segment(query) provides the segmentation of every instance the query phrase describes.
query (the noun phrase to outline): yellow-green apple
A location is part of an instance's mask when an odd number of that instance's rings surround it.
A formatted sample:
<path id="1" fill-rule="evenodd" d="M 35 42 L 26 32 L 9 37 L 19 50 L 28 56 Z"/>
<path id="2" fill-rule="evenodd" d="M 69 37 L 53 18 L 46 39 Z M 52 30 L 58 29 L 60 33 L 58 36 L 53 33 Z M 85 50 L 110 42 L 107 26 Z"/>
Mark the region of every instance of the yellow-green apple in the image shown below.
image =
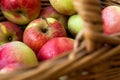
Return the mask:
<path id="1" fill-rule="evenodd" d="M 76 13 L 76 11 L 73 5 L 73 4 L 72 0 L 49 0 L 51 5 L 52 5 L 55 10 L 64 15 L 74 15 L 72 14 Z"/>
<path id="2" fill-rule="evenodd" d="M 27 46 L 27 45 L 22 42 L 18 41 L 14 41 L 12 42 L 6 43 L 0 46 L 0 73 L 9 73 L 19 69 L 21 69 L 25 67 L 31 67 L 36 66 L 38 65 L 38 61 L 36 56 L 33 50 Z"/>
<path id="3" fill-rule="evenodd" d="M 0 45 L 8 42 L 15 41 L 22 41 L 23 37 L 23 31 L 22 30 L 18 25 L 8 21 L 2 21 L 4 22 L 0 22 Z"/>
<path id="4" fill-rule="evenodd" d="M 50 17 L 57 19 L 65 28 L 66 30 L 67 24 L 67 16 L 63 15 L 59 13 L 51 6 L 47 6 L 47 7 L 42 8 L 40 14 L 39 18 L 40 17 L 47 17 L 45 18 Z"/>
<path id="5" fill-rule="evenodd" d="M 83 19 L 77 14 L 73 14 L 75 15 L 70 16 L 68 20 L 68 31 L 74 36 L 76 36 L 79 32 L 83 30 Z"/>
<path id="6" fill-rule="evenodd" d="M 41 8 L 41 1 L 39 0 L 2 0 L 1 3 L 1 8 L 2 12 L 6 18 L 10 21 L 20 25 L 24 25 L 29 23 L 31 21 L 37 18 L 39 15 Z"/>
<path id="7" fill-rule="evenodd" d="M 74 40 L 73 38 L 65 37 L 56 37 L 58 38 L 54 38 L 46 42 L 39 51 L 38 55 L 38 59 L 41 60 L 48 60 L 54 58 L 59 55 L 64 53 L 69 52 L 72 50 L 73 50 Z"/>
<path id="8" fill-rule="evenodd" d="M 115 33 L 119 33 L 120 31 L 120 13 L 119 15 L 120 11 L 120 7 L 118 6 L 107 6 L 109 7 L 105 7 L 102 11 L 103 27 L 103 32 L 108 35 L 115 34 Z"/>
<path id="9" fill-rule="evenodd" d="M 67 36 L 66 33 L 66 32 L 65 28 L 61 25 L 59 21 L 53 18 L 39 18 L 37 19 L 36 19 L 29 23 L 27 27 L 25 29 L 23 36 L 23 42 L 27 44 L 28 46 L 34 50 L 36 54 L 37 54 L 39 50 L 43 45 L 45 43 L 49 40 L 55 37 L 58 37 Z"/>

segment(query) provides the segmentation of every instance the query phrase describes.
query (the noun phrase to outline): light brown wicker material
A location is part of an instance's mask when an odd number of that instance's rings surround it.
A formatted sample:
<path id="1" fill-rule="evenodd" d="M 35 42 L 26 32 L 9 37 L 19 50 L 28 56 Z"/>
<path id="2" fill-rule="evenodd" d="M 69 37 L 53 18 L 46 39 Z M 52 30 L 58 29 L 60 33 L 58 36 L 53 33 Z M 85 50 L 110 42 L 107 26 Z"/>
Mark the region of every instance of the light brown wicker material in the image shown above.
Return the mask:
<path id="1" fill-rule="evenodd" d="M 53 59 L 48 61 L 40 62 L 38 66 L 21 70 L 14 73 L 8 74 L 0 74 L 0 80 L 120 80 L 120 38 L 120 34 L 116 34 L 114 35 L 108 36 L 102 33 L 102 25 L 101 12 L 102 8 L 103 8 L 110 5 L 119 5 L 119 4 L 118 0 L 106 0 L 102 1 L 98 0 L 73 0 L 73 5 L 74 3 L 75 8 L 78 13 L 84 20 L 84 26 L 85 26 L 84 30 L 77 35 L 75 39 L 74 49 L 72 51 L 65 54 L 59 56 Z M 49 0 L 42 0 L 42 4 L 45 6 L 49 5 Z M 84 42 L 83 40 L 84 38 Z"/>

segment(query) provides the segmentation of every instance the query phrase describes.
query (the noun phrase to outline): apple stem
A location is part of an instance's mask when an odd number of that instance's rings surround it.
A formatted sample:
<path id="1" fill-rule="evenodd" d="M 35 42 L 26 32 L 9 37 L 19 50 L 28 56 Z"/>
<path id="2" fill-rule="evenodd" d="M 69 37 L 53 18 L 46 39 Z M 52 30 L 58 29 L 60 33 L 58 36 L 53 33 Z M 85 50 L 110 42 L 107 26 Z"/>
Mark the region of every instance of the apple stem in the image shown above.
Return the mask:
<path id="1" fill-rule="evenodd" d="M 44 19 L 48 25 L 49 27 L 49 24 L 46 18 L 47 17 L 42 17 L 42 19 Z"/>

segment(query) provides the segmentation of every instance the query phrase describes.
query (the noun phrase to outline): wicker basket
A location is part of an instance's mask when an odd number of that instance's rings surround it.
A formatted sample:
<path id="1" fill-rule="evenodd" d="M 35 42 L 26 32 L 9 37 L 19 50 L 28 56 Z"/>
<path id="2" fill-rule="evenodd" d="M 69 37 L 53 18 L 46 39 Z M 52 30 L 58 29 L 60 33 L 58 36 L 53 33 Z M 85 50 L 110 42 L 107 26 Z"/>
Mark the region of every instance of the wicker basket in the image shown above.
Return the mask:
<path id="1" fill-rule="evenodd" d="M 119 51 L 120 53 L 120 46 L 117 44 L 120 44 L 119 34 L 114 35 L 110 36 L 107 36 L 102 33 L 102 28 L 101 9 L 103 8 L 110 5 L 119 5 L 119 0 L 77 0 L 73 0 L 73 5 L 74 3 L 75 8 L 79 15 L 83 17 L 84 21 L 85 29 L 76 36 L 75 41 L 74 47 L 73 51 L 70 52 L 59 56 L 57 58 L 47 61 L 39 63 L 39 65 L 35 67 L 25 69 L 14 73 L 8 74 L 1 74 L 0 76 L 0 80 L 120 80 L 120 57 Z M 42 0 L 42 6 L 44 6 L 44 7 L 49 5 L 49 0 Z M 81 40 L 85 39 L 84 40 L 84 41 Z"/>

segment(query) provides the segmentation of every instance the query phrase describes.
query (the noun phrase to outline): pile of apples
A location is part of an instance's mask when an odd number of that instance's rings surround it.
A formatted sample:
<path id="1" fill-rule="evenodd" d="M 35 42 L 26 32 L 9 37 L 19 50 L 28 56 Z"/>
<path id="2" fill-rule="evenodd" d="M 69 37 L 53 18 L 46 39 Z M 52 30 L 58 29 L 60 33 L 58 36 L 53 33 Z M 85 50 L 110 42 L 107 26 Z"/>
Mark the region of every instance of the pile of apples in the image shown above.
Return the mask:
<path id="1" fill-rule="evenodd" d="M 28 67 L 35 66 L 41 61 L 49 60 L 61 54 L 66 52 L 70 52 L 73 48 L 75 39 L 75 37 L 79 32 L 83 30 L 83 20 L 77 13 L 72 3 L 72 0 L 49 0 L 51 5 L 51 6 L 42 7 L 41 4 L 41 0 L 1 0 L 1 10 L 7 21 L 0 22 L 0 73 L 9 73 L 18 69 L 20 69 L 24 67 Z M 105 33 L 109 33 L 113 32 L 120 31 L 120 27 L 115 27 L 120 24 L 118 20 L 120 21 L 118 12 L 120 12 L 120 8 L 118 8 L 114 6 L 113 8 L 109 8 L 112 10 L 107 9 L 106 11 L 104 10 L 102 18 L 103 18 L 104 24 L 104 28 L 103 28 Z M 111 11 L 113 15 L 115 12 L 115 15 L 111 17 L 109 17 Z M 113 18 L 115 17 L 115 21 Z"/>
<path id="2" fill-rule="evenodd" d="M 73 22 L 76 19 L 78 19 L 78 15 L 77 17 L 70 20 L 69 23 L 68 22 L 70 16 L 77 14 L 73 6 L 72 1 L 73 0 L 65 0 L 64 2 L 60 0 L 57 2 L 54 0 L 50 0 L 50 6 L 42 7 L 41 4 L 41 0 L 1 0 L 0 5 L 1 3 L 1 11 L 6 19 L 8 20 L 0 22 L 0 73 L 9 73 L 18 69 L 20 69 L 26 67 L 36 66 L 41 61 L 49 60 L 63 53 L 69 52 L 74 49 L 73 48 L 75 39 L 74 38 L 77 33 L 76 32 L 77 28 L 75 28 L 74 24 L 76 25 L 79 23 L 75 24 L 75 23 L 79 21 Z M 72 32 L 72 28 L 76 29 L 75 31 L 73 30 Z M 69 24 L 70 29 L 68 29 L 68 24 Z M 57 6 L 60 5 L 62 6 Z"/>

